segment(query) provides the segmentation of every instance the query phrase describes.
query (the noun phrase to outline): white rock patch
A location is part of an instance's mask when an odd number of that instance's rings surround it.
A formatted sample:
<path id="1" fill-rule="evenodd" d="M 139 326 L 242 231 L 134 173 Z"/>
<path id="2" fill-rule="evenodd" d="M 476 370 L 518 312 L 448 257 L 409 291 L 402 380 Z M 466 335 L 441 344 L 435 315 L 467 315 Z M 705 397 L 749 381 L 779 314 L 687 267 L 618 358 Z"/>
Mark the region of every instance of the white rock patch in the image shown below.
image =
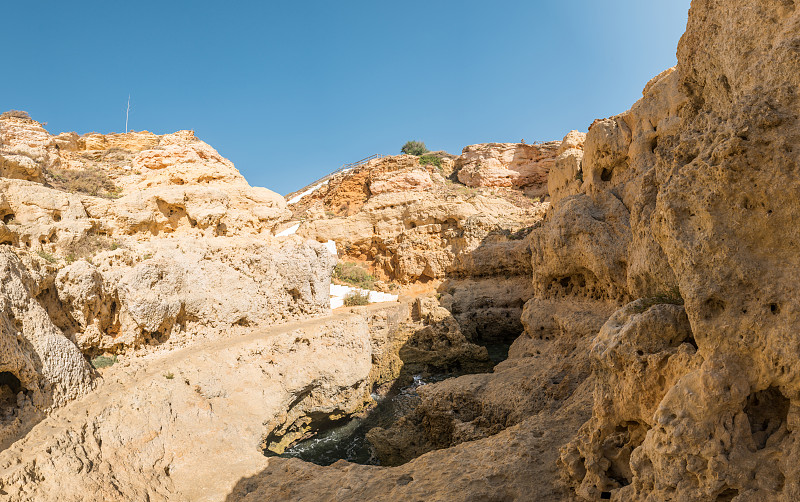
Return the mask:
<path id="1" fill-rule="evenodd" d="M 292 235 L 296 233 L 299 228 L 300 224 L 301 223 L 298 223 L 276 234 L 277 237 L 282 237 Z"/>
<path id="2" fill-rule="evenodd" d="M 331 284 L 330 287 L 330 300 L 332 309 L 338 308 L 343 306 L 345 297 L 349 294 L 354 292 L 365 293 L 369 294 L 369 302 L 373 303 L 390 302 L 397 301 L 399 295 L 396 295 L 363 289 L 350 286 Z"/>
<path id="3" fill-rule="evenodd" d="M 314 186 L 303 192 L 294 197 L 287 202 L 289 204 L 294 204 L 300 201 L 304 197 L 314 192 L 320 188 L 328 183 L 328 181 L 324 182 Z"/>

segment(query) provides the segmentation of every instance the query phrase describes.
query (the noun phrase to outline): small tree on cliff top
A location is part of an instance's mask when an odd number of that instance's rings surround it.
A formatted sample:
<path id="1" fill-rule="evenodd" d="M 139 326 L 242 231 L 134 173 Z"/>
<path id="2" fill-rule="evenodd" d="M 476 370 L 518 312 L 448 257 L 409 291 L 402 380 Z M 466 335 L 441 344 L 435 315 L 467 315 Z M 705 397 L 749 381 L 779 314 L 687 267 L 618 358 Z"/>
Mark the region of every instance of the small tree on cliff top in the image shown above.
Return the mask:
<path id="1" fill-rule="evenodd" d="M 403 146 L 400 151 L 405 154 L 420 156 L 428 152 L 429 151 L 426 147 L 424 142 L 418 141 L 407 141 Z"/>
<path id="2" fill-rule="evenodd" d="M 0 118 L 17 118 L 29 120 L 32 120 L 28 113 L 26 111 L 16 110 L 9 110 L 0 114 Z"/>

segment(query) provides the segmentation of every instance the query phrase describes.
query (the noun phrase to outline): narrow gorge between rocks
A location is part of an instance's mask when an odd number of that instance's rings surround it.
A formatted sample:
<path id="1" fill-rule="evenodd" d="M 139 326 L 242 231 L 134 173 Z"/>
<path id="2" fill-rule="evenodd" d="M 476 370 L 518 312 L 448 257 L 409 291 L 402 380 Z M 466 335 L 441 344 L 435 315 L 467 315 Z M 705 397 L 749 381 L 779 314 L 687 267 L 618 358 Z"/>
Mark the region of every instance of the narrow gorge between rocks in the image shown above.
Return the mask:
<path id="1" fill-rule="evenodd" d="M 284 458 L 296 458 L 319 465 L 326 466 L 341 460 L 364 465 L 386 465 L 387 458 L 382 462 L 368 438 L 369 431 L 376 428 L 386 429 L 392 427 L 401 419 L 410 415 L 420 402 L 420 397 L 417 391 L 421 386 L 457 378 L 460 374 L 426 373 L 425 375 L 419 374 L 412 375 L 409 383 L 407 375 L 398 377 L 394 384 L 382 396 L 374 392 L 380 389 L 373 389 L 371 396 L 376 404 L 353 418 L 318 424 L 311 423 L 312 429 L 307 433 L 310 437 L 302 438 L 287 448 L 280 456 Z M 501 341 L 484 345 L 491 364 L 495 366 L 507 358 L 510 345 Z M 266 448 L 264 454 L 268 456 L 278 455 Z"/>
<path id="2" fill-rule="evenodd" d="M 560 141 L 467 144 L 458 156 L 444 151 L 369 156 L 285 196 L 249 184 L 231 162 L 193 132 L 50 133 L 43 123 L 16 109 L 0 115 L 0 499 L 14 502 L 185 501 L 234 502 L 429 501 L 800 501 L 800 316 L 800 207 L 793 196 L 800 188 L 800 10 L 794 0 L 692 0 L 685 33 L 677 47 L 677 65 L 651 78 L 629 110 L 559 134 Z"/>

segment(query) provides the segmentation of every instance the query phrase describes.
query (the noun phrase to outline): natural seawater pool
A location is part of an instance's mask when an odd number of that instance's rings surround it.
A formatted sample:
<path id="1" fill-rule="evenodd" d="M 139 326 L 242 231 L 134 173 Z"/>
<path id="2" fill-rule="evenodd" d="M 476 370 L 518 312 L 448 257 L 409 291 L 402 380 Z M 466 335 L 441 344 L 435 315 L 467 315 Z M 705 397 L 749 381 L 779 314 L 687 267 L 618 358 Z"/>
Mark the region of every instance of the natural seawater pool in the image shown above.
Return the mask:
<path id="1" fill-rule="evenodd" d="M 412 383 L 398 391 L 390 392 L 384 396 L 372 394 L 377 404 L 365 417 L 346 419 L 332 423 L 317 432 L 313 437 L 297 442 L 280 455 L 264 449 L 265 456 L 279 456 L 285 458 L 296 458 L 323 466 L 330 465 L 341 459 L 364 465 L 380 465 L 372 447 L 365 437 L 367 432 L 374 427 L 387 428 L 403 416 L 411 412 L 419 402 L 418 388 L 424 385 L 441 381 L 458 375 L 439 374 L 423 378 L 421 375 L 414 375 Z M 510 343 L 494 343 L 486 345 L 490 360 L 496 365 L 508 357 Z"/>
<path id="2" fill-rule="evenodd" d="M 378 404 L 363 418 L 356 418 L 335 423 L 320 431 L 313 437 L 296 443 L 279 456 L 285 458 L 297 458 L 320 465 L 330 465 L 341 459 L 364 465 L 380 465 L 365 435 L 373 427 L 387 427 L 412 410 L 419 400 L 417 389 L 421 386 L 446 379 L 452 375 L 437 375 L 424 379 L 419 375 L 415 375 L 411 384 L 385 396 L 372 395 Z M 264 450 L 266 456 L 277 456 L 272 452 Z"/>

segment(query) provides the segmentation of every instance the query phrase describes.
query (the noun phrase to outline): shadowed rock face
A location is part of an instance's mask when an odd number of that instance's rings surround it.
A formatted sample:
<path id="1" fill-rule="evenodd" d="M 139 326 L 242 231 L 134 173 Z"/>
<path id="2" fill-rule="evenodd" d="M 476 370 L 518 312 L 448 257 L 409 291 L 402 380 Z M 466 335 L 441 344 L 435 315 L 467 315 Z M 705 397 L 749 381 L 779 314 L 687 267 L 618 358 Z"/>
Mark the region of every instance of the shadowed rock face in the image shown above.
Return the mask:
<path id="1" fill-rule="evenodd" d="M 581 315 L 551 307 L 549 319 L 541 310 L 549 303 L 595 302 L 586 309 L 598 315 L 610 305 L 619 308 L 597 332 L 573 339 L 573 348 L 586 347 L 583 362 L 591 361 L 594 389 L 592 416 L 567 446 L 554 434 L 544 444 L 525 435 L 536 428 L 531 418 L 495 435 L 422 456 L 392 470 L 339 465 L 325 469 L 284 461 L 239 484 L 229 500 L 289 500 L 288 493 L 322 501 L 312 493 L 345 479 L 326 495 L 330 501 L 378 493 L 377 500 L 445 493 L 454 500 L 492 500 L 483 485 L 501 475 L 503 490 L 495 491 L 495 499 L 571 498 L 558 490 L 554 472 L 530 466 L 508 444 L 521 440 L 546 463 L 542 449 L 561 449 L 559 467 L 574 496 L 589 500 L 795 500 L 800 494 L 797 439 L 800 368 L 798 245 L 798 167 L 800 55 L 796 33 L 800 32 L 800 10 L 794 1 L 695 0 L 678 52 L 679 64 L 648 82 L 641 99 L 626 113 L 594 123 L 583 144 L 583 157 L 555 163 L 557 198 L 542 224 L 530 234 L 534 297 L 522 313 L 527 334 L 517 344 L 517 356 L 545 354 L 552 337 L 564 343 L 581 331 Z M 470 409 L 482 409 L 483 422 L 420 420 L 424 430 L 457 423 L 459 432 L 489 431 L 494 419 L 486 411 L 492 399 L 474 392 Z M 429 418 L 459 399 L 458 380 L 426 390 Z M 518 455 L 514 472 L 499 460 Z M 566 405 L 548 410 L 552 418 L 571 408 Z M 560 432 L 574 425 L 566 420 L 554 428 Z M 536 487 L 525 485 L 525 477 L 539 480 Z M 487 380 L 502 381 L 503 369 Z M 569 399 L 580 400 L 580 386 Z M 462 377 L 464 386 L 476 376 Z M 462 457 L 468 451 L 475 464 Z"/>
<path id="2" fill-rule="evenodd" d="M 794 1 L 719 2 L 695 0 L 678 50 L 679 66 L 648 83 L 644 96 L 629 112 L 594 124 L 587 137 L 583 162 L 584 184 L 581 191 L 554 208 L 554 215 L 571 199 L 585 199 L 598 221 L 629 217 L 628 245 L 603 246 L 603 254 L 579 244 L 577 267 L 590 271 L 607 295 L 621 290 L 623 297 L 661 296 L 676 289 L 684 304 L 687 322 L 677 317 L 656 319 L 651 306 L 632 304 L 613 317 L 596 339 L 593 354 L 598 360 L 594 416 L 561 458 L 580 495 L 591 499 L 610 492 L 618 500 L 736 500 L 737 495 L 751 500 L 793 500 L 798 494 L 796 419 L 800 382 L 798 359 L 798 220 L 800 208 L 793 195 L 800 186 L 796 145 L 800 132 L 798 90 L 800 63 L 796 43 L 800 14 Z M 611 332 L 632 349 L 624 351 L 600 347 Z M 689 346 L 670 334 L 679 327 L 694 340 Z M 615 196 L 621 203 L 611 211 L 598 202 Z M 607 227 L 587 229 L 602 241 Z M 553 260 L 545 259 L 535 270 L 549 270 Z M 534 277 L 544 287 L 551 274 Z M 643 316 L 651 317 L 643 332 Z M 566 232 L 575 229 L 561 220 Z M 600 255 L 612 258 L 598 263 Z"/>

